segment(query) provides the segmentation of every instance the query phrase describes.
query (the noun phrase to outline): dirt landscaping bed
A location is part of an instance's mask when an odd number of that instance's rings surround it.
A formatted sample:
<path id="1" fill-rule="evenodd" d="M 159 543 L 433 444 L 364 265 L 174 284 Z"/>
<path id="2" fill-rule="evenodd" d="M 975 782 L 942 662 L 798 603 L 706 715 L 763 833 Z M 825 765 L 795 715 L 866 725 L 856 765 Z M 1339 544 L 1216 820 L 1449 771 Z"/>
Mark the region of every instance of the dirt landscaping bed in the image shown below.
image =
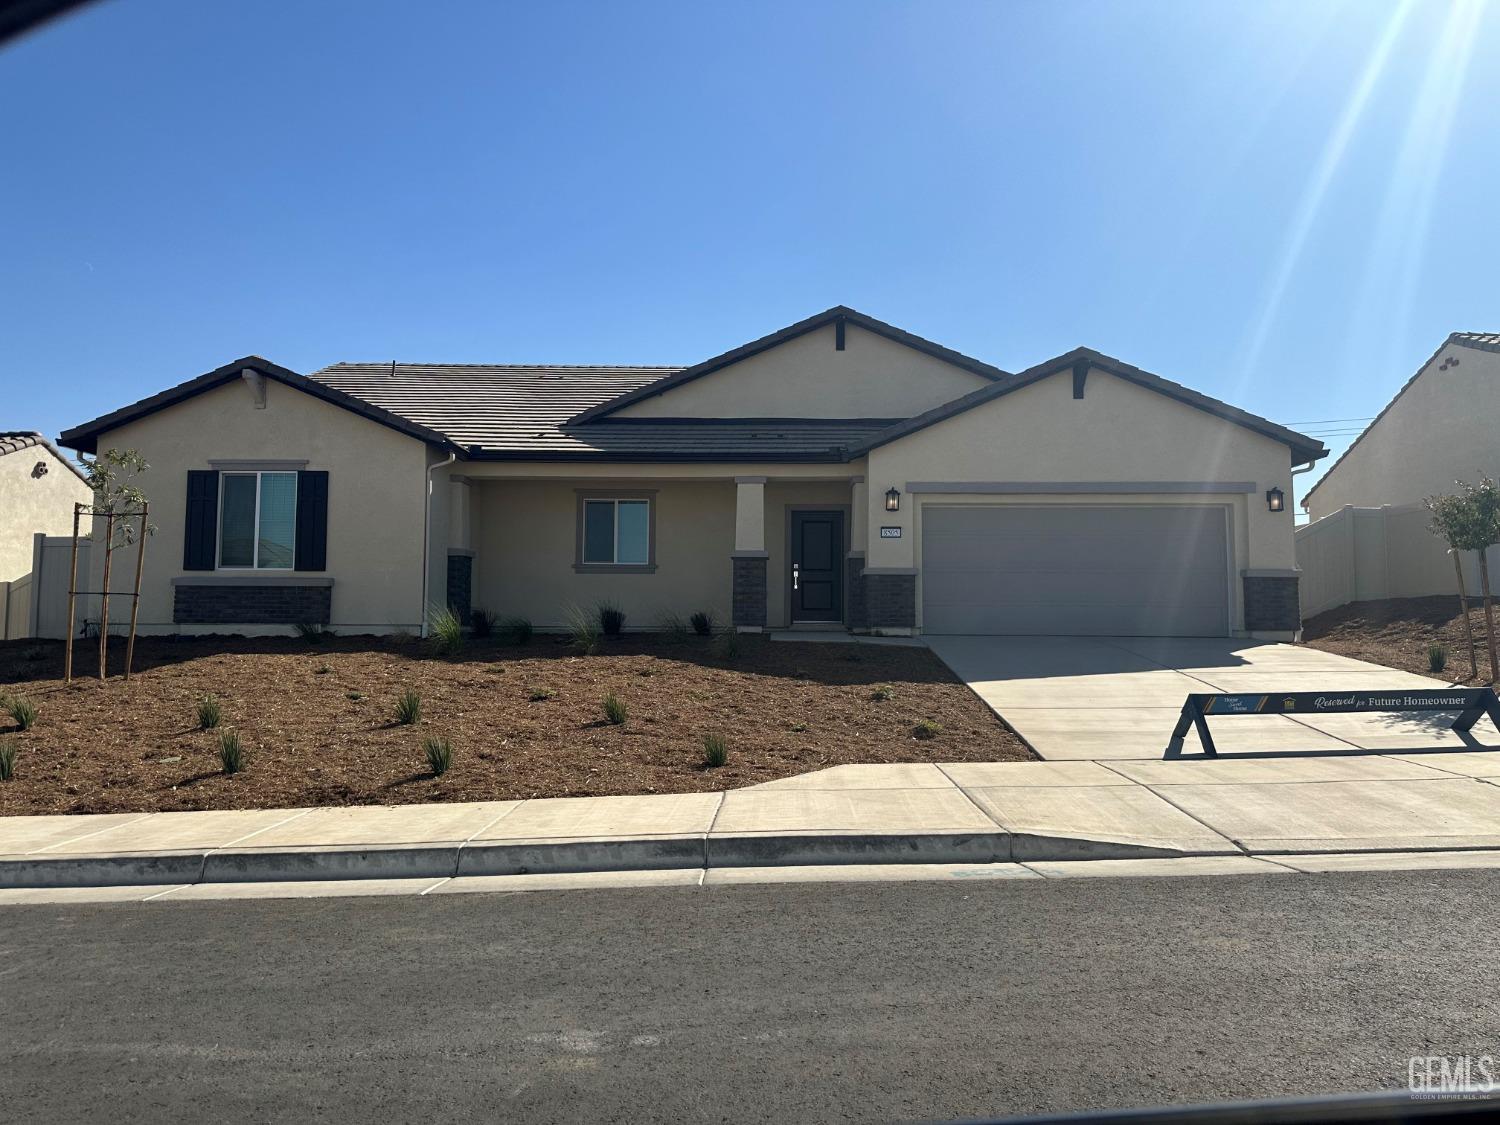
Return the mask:
<path id="1" fill-rule="evenodd" d="M 1471 678 L 1464 624 L 1456 595 L 1354 602 L 1305 620 L 1302 641 L 1310 647 L 1456 683 L 1489 683 L 1483 607 L 1476 599 L 1470 599 L 1468 613 L 1475 637 L 1480 677 Z M 1447 648 L 1447 666 L 1442 674 L 1429 671 L 1428 648 L 1435 643 Z"/>
<path id="2" fill-rule="evenodd" d="M 457 658 L 429 658 L 417 643 L 367 639 L 143 638 L 137 646 L 134 678 L 61 682 L 61 642 L 0 642 L 0 694 L 34 702 L 39 717 L 25 733 L 0 714 L 0 737 L 17 748 L 15 777 L 0 784 L 0 814 L 218 809 L 444 801 L 723 790 L 846 763 L 1025 760 L 1029 751 L 929 650 L 914 647 L 774 642 L 762 637 L 741 637 L 739 655 L 728 659 L 708 639 L 634 635 L 606 639 L 597 655 L 579 656 L 557 638 L 539 635 L 523 646 L 471 640 Z M 240 733 L 249 764 L 233 777 L 221 771 L 217 731 L 197 729 L 196 702 L 208 692 L 218 696 L 224 728 Z M 441 778 L 432 776 L 420 745 L 425 735 L 445 736 L 454 745 L 453 765 Z M 409 687 L 421 696 L 421 721 L 413 727 L 396 723 L 395 700 Z M 722 734 L 730 751 L 726 766 L 704 768 L 703 737 Z M 627 705 L 624 725 L 606 722 L 601 701 L 610 692 Z M 75 653 L 75 670 L 97 671 L 97 652 L 84 645 Z M 924 719 L 942 728 L 933 739 L 919 740 L 912 731 Z M 884 686 L 891 698 L 872 698 Z"/>

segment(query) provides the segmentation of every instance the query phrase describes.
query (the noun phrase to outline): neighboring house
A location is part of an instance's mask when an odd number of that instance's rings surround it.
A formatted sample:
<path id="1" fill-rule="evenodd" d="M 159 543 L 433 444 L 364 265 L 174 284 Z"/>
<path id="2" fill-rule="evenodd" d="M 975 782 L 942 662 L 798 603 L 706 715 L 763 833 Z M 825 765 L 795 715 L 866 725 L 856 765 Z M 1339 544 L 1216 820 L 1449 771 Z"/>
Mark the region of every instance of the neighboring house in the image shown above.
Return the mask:
<path id="1" fill-rule="evenodd" d="M 1302 502 L 1312 521 L 1297 531 L 1299 565 L 1304 569 L 1304 609 L 1309 615 L 1350 601 L 1455 593 L 1454 566 L 1444 544 L 1429 532 L 1424 498 L 1454 491 L 1456 479 L 1473 482 L 1486 475 L 1500 480 L 1500 442 L 1493 422 L 1500 409 L 1500 334 L 1454 332 L 1405 384 L 1348 449 L 1308 491 Z M 1471 593 L 1479 589 L 1475 559 L 1465 560 Z M 1492 566 L 1492 577 L 1500 583 L 1500 570 Z"/>
<path id="2" fill-rule="evenodd" d="M 144 481 L 159 529 L 149 552 L 140 618 L 145 631 L 285 632 L 289 623 L 321 621 L 348 632 L 420 629 L 431 605 L 479 606 L 551 629 L 565 624 L 569 607 L 617 602 L 634 628 L 705 609 L 742 630 L 806 626 L 892 633 L 1291 635 L 1299 626 L 1292 512 L 1282 507 L 1294 467 L 1326 455 L 1321 442 L 1085 348 L 1013 375 L 843 307 L 838 307 L 689 368 L 474 365 L 338 364 L 306 377 L 251 356 L 66 432 L 62 441 L 76 449 L 139 448 L 152 466 Z"/>
<path id="3" fill-rule="evenodd" d="M 30 636 L 30 592 L 37 534 L 60 536 L 72 534 L 75 503 L 91 503 L 92 493 L 80 469 L 41 434 L 29 431 L 0 431 L 0 639 Z"/>

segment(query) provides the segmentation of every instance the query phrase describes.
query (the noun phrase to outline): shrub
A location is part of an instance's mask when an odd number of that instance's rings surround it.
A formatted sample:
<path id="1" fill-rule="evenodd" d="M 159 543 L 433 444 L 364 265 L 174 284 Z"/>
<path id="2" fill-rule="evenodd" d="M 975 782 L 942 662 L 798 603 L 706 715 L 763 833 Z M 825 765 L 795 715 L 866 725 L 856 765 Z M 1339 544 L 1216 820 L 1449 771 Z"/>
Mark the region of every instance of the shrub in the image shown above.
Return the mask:
<path id="1" fill-rule="evenodd" d="M 17 751 L 14 742 L 10 740 L 2 740 L 0 744 L 0 782 L 12 780 L 14 774 Z"/>
<path id="2" fill-rule="evenodd" d="M 1441 672 L 1445 669 L 1447 660 L 1447 651 L 1444 645 L 1434 644 L 1428 647 L 1427 653 L 1429 670 L 1433 672 Z"/>
<path id="3" fill-rule="evenodd" d="M 456 654 L 462 649 L 465 638 L 461 619 L 450 606 L 431 611 L 429 619 L 428 649 L 436 656 L 451 656 Z"/>
<path id="4" fill-rule="evenodd" d="M 724 766 L 728 759 L 728 749 L 727 744 L 723 736 L 716 734 L 708 734 L 703 737 L 704 763 L 707 768 L 718 768 Z"/>
<path id="5" fill-rule="evenodd" d="M 796 722 L 791 725 L 789 729 L 793 732 L 799 733 L 806 732 L 808 728 L 806 723 L 802 722 Z"/>
<path id="6" fill-rule="evenodd" d="M 881 685 L 874 689 L 871 694 L 870 699 L 876 702 L 883 702 L 891 700 L 894 696 L 894 691 L 889 685 Z"/>
<path id="7" fill-rule="evenodd" d="M 601 634 L 597 616 L 584 611 L 576 606 L 572 606 L 566 612 L 569 632 L 574 649 L 582 655 L 590 655 L 598 650 Z"/>
<path id="8" fill-rule="evenodd" d="M 451 764 L 453 755 L 453 748 L 450 741 L 443 737 L 429 736 L 423 739 L 422 746 L 425 756 L 434 776 L 441 776 L 447 771 Z"/>
<path id="9" fill-rule="evenodd" d="M 332 672 L 332 666 L 327 663 L 321 663 L 315 670 L 315 674 L 320 675 L 326 675 Z"/>
<path id="10" fill-rule="evenodd" d="M 530 691 L 528 698 L 530 702 L 539 702 L 549 700 L 556 696 L 555 690 L 548 688 L 535 688 Z"/>
<path id="11" fill-rule="evenodd" d="M 528 644 L 533 635 L 533 625 L 528 619 L 521 617 L 509 617 L 503 625 L 508 638 L 513 644 L 520 645 Z"/>
<path id="12" fill-rule="evenodd" d="M 612 693 L 608 693 L 604 698 L 602 705 L 604 714 L 610 723 L 618 726 L 626 723 L 628 716 L 628 709 L 625 703 Z"/>
<path id="13" fill-rule="evenodd" d="M 26 697 L 17 696 L 10 699 L 7 710 L 18 726 L 19 730 L 26 731 L 34 725 L 38 715 L 37 707 Z"/>
<path id="14" fill-rule="evenodd" d="M 409 687 L 398 697 L 396 705 L 396 718 L 398 723 L 402 725 L 413 725 L 420 721 L 421 713 L 421 702 L 420 695 Z"/>
<path id="15" fill-rule="evenodd" d="M 919 740 L 931 740 L 937 737 L 942 731 L 941 725 L 931 719 L 921 719 L 914 727 L 912 731 L 912 737 Z"/>
<path id="16" fill-rule="evenodd" d="M 294 624 L 294 629 L 297 635 L 306 642 L 316 644 L 333 635 L 322 623 L 308 622 L 299 622 Z"/>
<path id="17" fill-rule="evenodd" d="M 741 642 L 739 634 L 734 629 L 727 629 L 719 634 L 714 642 L 714 653 L 720 659 L 726 661 L 735 661 L 741 654 Z"/>
<path id="18" fill-rule="evenodd" d="M 356 691 L 348 691 L 346 694 L 346 698 L 351 701 L 358 702 L 364 699 L 363 693 Z"/>
<path id="19" fill-rule="evenodd" d="M 492 633 L 495 623 L 493 615 L 486 610 L 479 608 L 475 608 L 470 610 L 470 629 L 474 637 L 479 638 L 489 637 Z"/>
<path id="20" fill-rule="evenodd" d="M 231 775 L 240 772 L 245 767 L 245 753 L 240 739 L 237 733 L 232 730 L 224 730 L 219 737 L 219 755 L 224 774 Z"/>
<path id="21" fill-rule="evenodd" d="M 690 627 L 679 614 L 672 611 L 665 611 L 658 617 L 658 626 L 662 633 L 673 639 L 679 640 L 684 639 L 690 634 Z"/>
<path id="22" fill-rule="evenodd" d="M 198 726 L 200 730 L 209 730 L 219 726 L 222 716 L 221 706 L 216 696 L 211 693 L 201 696 L 197 702 L 196 711 Z"/>
<path id="23" fill-rule="evenodd" d="M 595 607 L 600 628 L 605 635 L 618 636 L 622 631 L 626 616 L 623 610 L 615 603 L 607 601 L 602 601 Z"/>
<path id="24" fill-rule="evenodd" d="M 700 636 L 710 636 L 713 632 L 714 621 L 712 612 L 695 612 L 690 616 L 690 621 L 693 632 Z"/>

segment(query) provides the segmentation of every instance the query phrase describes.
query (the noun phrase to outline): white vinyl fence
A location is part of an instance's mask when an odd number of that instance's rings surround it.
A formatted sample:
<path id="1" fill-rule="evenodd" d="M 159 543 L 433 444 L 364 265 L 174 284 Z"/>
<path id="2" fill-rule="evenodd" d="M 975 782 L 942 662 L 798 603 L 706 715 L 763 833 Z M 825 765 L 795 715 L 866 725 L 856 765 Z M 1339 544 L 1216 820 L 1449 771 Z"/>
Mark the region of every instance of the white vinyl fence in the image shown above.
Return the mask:
<path id="1" fill-rule="evenodd" d="M 1363 508 L 1349 506 L 1295 530 L 1297 564 L 1301 572 L 1300 590 L 1303 619 L 1353 601 L 1457 594 L 1453 562 L 1445 544 L 1427 530 L 1430 515 L 1422 505 Z M 1472 552 L 1464 554 L 1465 583 L 1470 595 L 1479 593 L 1477 556 Z M 1489 556 L 1491 586 L 1500 589 L 1500 549 Z"/>
<path id="2" fill-rule="evenodd" d="M 50 537 L 39 533 L 34 536 L 33 563 L 30 573 L 14 580 L 0 583 L 0 638 L 12 639 L 35 637 L 61 639 L 66 636 L 72 537 Z M 89 579 L 90 542 L 80 541 L 78 557 L 78 585 L 86 590 Z M 82 624 L 87 599 L 80 598 L 76 616 L 75 629 Z"/>

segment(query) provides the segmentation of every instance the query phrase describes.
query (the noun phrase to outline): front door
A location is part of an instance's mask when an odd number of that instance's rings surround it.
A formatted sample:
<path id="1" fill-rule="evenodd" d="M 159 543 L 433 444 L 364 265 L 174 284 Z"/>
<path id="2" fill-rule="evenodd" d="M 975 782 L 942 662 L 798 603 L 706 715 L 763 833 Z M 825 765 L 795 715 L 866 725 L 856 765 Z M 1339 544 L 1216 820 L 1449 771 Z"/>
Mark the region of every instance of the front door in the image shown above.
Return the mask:
<path id="1" fill-rule="evenodd" d="M 843 593 L 844 515 L 842 511 L 810 511 L 794 510 L 791 514 L 790 556 L 791 566 L 791 619 L 793 624 L 801 622 L 839 622 L 843 620 Z"/>

